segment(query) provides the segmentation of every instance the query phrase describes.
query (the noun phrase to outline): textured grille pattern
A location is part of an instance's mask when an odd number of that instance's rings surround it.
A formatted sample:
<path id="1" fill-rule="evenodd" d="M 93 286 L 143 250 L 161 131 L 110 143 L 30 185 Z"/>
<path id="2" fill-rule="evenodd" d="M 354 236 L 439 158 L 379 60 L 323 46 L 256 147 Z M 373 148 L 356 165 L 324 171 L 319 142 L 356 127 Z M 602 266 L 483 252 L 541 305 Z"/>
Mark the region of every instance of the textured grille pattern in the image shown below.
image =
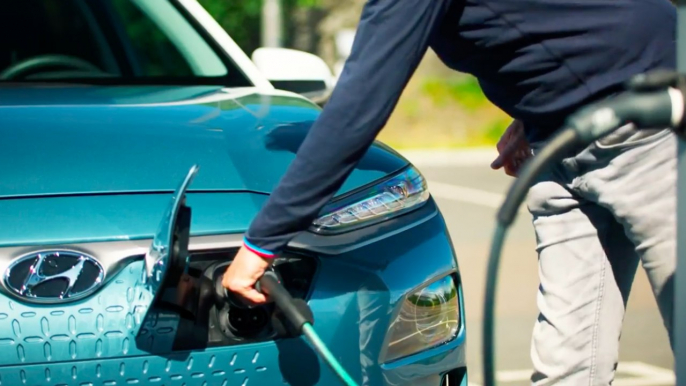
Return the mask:
<path id="1" fill-rule="evenodd" d="M 98 360 L 90 360 L 79 362 L 0 368 L 0 385 L 68 385 L 89 386 L 100 385 L 115 386 L 134 385 L 141 386 L 146 385 L 227 386 L 231 385 L 252 386 L 283 383 L 279 371 L 266 371 L 270 369 L 279 369 L 277 364 L 269 362 L 263 358 L 275 359 L 278 355 L 275 346 L 262 347 L 260 352 L 250 349 L 221 349 L 200 353 L 194 353 L 190 356 L 176 354 L 167 358 L 150 356 L 141 358 L 133 358 Z"/>
<path id="2" fill-rule="evenodd" d="M 59 305 L 39 306 L 22 303 L 5 295 L 0 296 L 0 365 L 27 364 L 81 360 L 96 358 L 108 358 L 155 353 L 167 353 L 171 351 L 178 316 L 171 314 L 152 314 L 142 327 L 143 331 L 137 342 L 133 329 L 140 320 L 136 321 L 135 309 L 148 302 L 147 293 L 139 290 L 143 267 L 143 261 L 136 261 L 121 272 L 97 293 L 81 301 Z"/>

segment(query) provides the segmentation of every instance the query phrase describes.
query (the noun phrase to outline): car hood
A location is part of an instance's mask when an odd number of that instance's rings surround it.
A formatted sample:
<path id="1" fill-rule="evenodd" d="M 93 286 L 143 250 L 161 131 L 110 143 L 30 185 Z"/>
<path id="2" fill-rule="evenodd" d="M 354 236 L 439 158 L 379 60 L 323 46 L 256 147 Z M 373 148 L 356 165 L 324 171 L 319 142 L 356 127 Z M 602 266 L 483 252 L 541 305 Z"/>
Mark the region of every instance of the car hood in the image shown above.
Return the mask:
<path id="1" fill-rule="evenodd" d="M 293 158 L 303 138 L 320 112 L 319 108 L 304 98 L 276 91 L 262 91 L 252 88 L 228 89 L 213 86 L 191 87 L 131 87 L 25 85 L 21 87 L 0 87 L 0 162 L 3 166 L 0 181 L 0 198 L 65 195 L 164 192 L 173 191 L 192 165 L 198 164 L 201 170 L 191 186 L 192 191 L 233 191 L 270 193 Z M 405 166 L 408 162 L 378 142 L 371 148 L 338 193 L 343 193 L 383 177 Z"/>

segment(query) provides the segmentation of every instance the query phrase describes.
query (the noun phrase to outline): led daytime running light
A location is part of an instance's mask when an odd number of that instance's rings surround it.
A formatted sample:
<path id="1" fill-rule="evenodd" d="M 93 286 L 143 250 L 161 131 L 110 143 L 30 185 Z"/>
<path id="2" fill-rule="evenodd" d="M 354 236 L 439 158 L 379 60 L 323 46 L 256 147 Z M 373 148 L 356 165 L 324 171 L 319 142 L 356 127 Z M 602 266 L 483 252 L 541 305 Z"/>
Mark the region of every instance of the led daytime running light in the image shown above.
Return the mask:
<path id="1" fill-rule="evenodd" d="M 333 231 L 347 229 L 371 222 L 382 221 L 407 211 L 427 201 L 429 197 L 426 181 L 422 175 L 414 168 L 410 167 L 397 175 L 357 194 L 342 200 L 335 202 L 325 210 L 326 215 L 321 216 L 313 222 L 315 231 Z"/>

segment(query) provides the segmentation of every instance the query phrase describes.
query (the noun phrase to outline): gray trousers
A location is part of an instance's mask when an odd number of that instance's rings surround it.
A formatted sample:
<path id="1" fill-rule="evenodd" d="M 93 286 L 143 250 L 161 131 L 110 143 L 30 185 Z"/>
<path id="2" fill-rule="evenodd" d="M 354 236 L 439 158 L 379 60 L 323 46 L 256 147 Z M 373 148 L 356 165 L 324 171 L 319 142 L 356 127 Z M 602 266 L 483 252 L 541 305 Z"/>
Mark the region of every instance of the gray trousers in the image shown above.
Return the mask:
<path id="1" fill-rule="evenodd" d="M 676 210 L 677 138 L 666 129 L 639 138 L 626 126 L 612 138 L 594 144 L 565 158 L 531 187 L 527 201 L 536 234 L 540 281 L 537 302 L 540 313 L 533 332 L 531 355 L 534 366 L 532 385 L 610 385 L 613 379 L 618 358 L 619 339 L 629 293 L 639 261 L 646 271 L 666 327 L 672 342 L 673 280 L 676 264 Z"/>

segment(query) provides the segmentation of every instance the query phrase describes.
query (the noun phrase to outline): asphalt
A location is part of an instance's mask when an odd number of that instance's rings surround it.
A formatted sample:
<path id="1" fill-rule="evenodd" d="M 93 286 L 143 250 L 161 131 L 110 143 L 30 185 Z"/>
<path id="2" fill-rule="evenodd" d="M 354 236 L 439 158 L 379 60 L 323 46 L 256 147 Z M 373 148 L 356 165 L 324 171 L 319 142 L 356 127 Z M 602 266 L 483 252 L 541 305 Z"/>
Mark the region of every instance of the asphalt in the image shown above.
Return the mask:
<path id="1" fill-rule="evenodd" d="M 493 156 L 493 151 L 475 151 L 471 152 L 413 152 L 405 155 L 417 165 L 428 181 L 430 190 L 445 218 L 455 247 L 463 280 L 466 312 L 468 361 L 471 385 L 481 385 L 481 329 L 487 259 L 498 206 L 513 180 L 502 172 L 490 170 L 489 164 Z M 508 235 L 501 263 L 496 304 L 496 364 L 501 385 L 527 385 L 532 366 L 529 353 L 532 328 L 537 317 L 536 296 L 538 286 L 537 255 L 535 251 L 535 237 L 529 214 L 522 209 Z M 621 338 L 620 357 L 615 386 L 657 386 L 674 384 L 673 359 L 665 330 L 644 271 L 639 268 L 630 297 Z"/>

